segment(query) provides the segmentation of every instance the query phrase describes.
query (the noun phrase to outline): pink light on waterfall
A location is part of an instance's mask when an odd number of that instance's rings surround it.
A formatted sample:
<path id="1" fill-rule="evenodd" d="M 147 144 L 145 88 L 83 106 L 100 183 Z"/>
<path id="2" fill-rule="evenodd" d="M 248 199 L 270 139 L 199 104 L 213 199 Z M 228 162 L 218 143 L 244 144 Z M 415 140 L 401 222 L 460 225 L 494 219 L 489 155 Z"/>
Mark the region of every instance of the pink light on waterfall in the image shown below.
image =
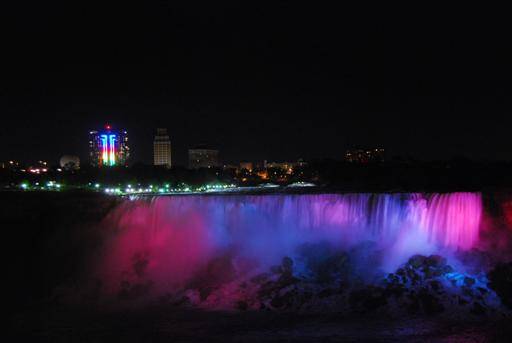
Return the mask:
<path id="1" fill-rule="evenodd" d="M 175 289 L 183 286 L 185 281 L 191 278 L 197 270 L 211 257 L 213 245 L 209 240 L 208 226 L 203 222 L 203 218 L 197 211 L 167 205 L 168 199 L 163 198 L 152 203 L 140 202 L 122 204 L 118 210 L 109 217 L 108 222 L 115 229 L 109 232 L 114 236 L 111 243 L 106 251 L 99 270 L 100 276 L 104 281 L 107 292 L 116 293 L 120 284 L 127 282 L 133 285 L 144 285 L 144 280 L 151 280 L 151 287 L 158 292 L 163 292 L 167 289 Z"/>
<path id="2" fill-rule="evenodd" d="M 433 242 L 445 247 L 458 248 L 465 250 L 471 249 L 478 240 L 480 225 L 482 214 L 482 202 L 480 193 L 451 193 L 449 194 L 433 194 L 425 200 L 421 195 L 419 200 L 413 201 L 415 221 L 417 221 L 422 231 L 428 235 L 429 241 Z"/>

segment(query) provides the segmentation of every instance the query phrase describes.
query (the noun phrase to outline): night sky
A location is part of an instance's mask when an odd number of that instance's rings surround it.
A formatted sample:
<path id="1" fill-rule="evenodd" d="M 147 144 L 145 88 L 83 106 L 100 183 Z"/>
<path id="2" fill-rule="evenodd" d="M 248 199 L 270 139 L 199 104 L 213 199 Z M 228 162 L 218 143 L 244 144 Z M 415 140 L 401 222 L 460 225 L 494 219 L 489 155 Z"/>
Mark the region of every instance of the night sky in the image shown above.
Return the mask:
<path id="1" fill-rule="evenodd" d="M 412 156 L 419 159 L 446 159 L 456 156 L 494 160 L 512 160 L 511 138 L 512 88 L 511 23 L 504 9 L 464 8 L 357 8 L 323 7 L 316 1 L 302 7 L 293 2 L 273 1 L 272 5 L 256 2 L 221 6 L 212 2 L 142 2 L 136 7 L 125 3 L 116 7 L 93 7 L 90 2 L 52 5 L 41 2 L 12 4 L 2 9 L 0 109 L 0 160 L 12 158 L 28 162 L 39 158 L 56 162 L 62 154 L 76 154 L 85 158 L 89 131 L 107 123 L 129 130 L 134 162 L 152 162 L 152 138 L 156 127 L 167 127 L 171 136 L 176 164 L 185 164 L 187 147 L 203 143 L 219 148 L 224 163 L 245 160 L 293 160 L 299 158 L 341 158 L 346 148 L 353 146 L 383 146 L 389 155 Z"/>

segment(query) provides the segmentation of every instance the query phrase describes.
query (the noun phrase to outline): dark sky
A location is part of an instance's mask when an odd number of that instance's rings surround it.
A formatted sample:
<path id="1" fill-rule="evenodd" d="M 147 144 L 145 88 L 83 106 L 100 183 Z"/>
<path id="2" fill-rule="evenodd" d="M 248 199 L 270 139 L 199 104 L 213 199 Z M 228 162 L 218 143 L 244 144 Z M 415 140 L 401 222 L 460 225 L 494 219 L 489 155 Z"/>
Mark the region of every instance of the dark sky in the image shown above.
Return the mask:
<path id="1" fill-rule="evenodd" d="M 8 5 L 2 9 L 0 109 L 0 159 L 14 158 L 27 161 L 41 158 L 56 161 L 63 154 L 77 154 L 85 158 L 88 131 L 107 123 L 128 129 L 133 150 L 133 161 L 151 162 L 153 133 L 156 127 L 168 127 L 177 163 L 183 164 L 188 146 L 203 143 L 218 147 L 224 161 L 341 157 L 346 148 L 353 145 L 385 147 L 390 155 L 410 155 L 422 159 L 443 159 L 458 155 L 479 159 L 512 159 L 511 127 L 512 89 L 511 23 L 504 8 L 423 8 L 325 7 L 313 1 L 302 7 L 295 2 L 273 1 L 272 5 L 256 2 L 240 1 L 238 5 L 220 5 L 215 1 L 141 2 L 137 5 L 94 6 L 89 2 L 57 4 L 39 1 Z"/>

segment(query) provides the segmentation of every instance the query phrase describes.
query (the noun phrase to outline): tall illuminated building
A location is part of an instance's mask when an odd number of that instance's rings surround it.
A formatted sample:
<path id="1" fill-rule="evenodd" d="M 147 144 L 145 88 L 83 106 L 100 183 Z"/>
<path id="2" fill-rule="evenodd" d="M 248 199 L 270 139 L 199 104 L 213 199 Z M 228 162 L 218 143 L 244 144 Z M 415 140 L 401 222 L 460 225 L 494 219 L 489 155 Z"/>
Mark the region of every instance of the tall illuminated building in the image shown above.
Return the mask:
<path id="1" fill-rule="evenodd" d="M 171 160 L 172 155 L 171 152 L 171 142 L 167 133 L 167 129 L 163 128 L 157 128 L 157 132 L 153 142 L 154 164 L 156 166 L 165 166 L 169 168 L 172 166 Z"/>
<path id="2" fill-rule="evenodd" d="M 130 154 L 128 143 L 128 136 L 126 131 L 124 130 L 117 131 L 112 129 L 111 125 L 106 125 L 104 129 L 99 131 L 89 131 L 89 156 L 91 165 L 97 167 L 127 166 L 128 161 Z"/>

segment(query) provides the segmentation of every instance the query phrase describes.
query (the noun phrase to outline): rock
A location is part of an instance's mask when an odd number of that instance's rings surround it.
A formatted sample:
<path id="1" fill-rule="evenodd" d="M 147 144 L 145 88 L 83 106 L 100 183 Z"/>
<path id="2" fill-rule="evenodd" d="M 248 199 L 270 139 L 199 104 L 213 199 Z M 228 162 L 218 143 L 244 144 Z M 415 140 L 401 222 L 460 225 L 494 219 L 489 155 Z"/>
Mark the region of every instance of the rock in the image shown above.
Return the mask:
<path id="1" fill-rule="evenodd" d="M 327 242 L 320 242 L 322 243 L 310 244 L 303 244 L 298 250 L 299 254 L 304 261 L 310 276 L 312 278 L 317 282 L 323 284 L 331 283 L 343 279 L 348 279 L 348 275 L 350 272 L 349 258 L 347 253 L 339 251 L 337 248 Z"/>
<path id="2" fill-rule="evenodd" d="M 388 274 L 387 278 L 387 282 L 393 284 L 398 284 L 400 282 L 400 278 L 396 275 L 392 273 L 390 274 Z"/>
<path id="3" fill-rule="evenodd" d="M 464 284 L 465 286 L 472 287 L 476 282 L 477 281 L 473 278 L 469 277 L 464 277 Z"/>
<path id="4" fill-rule="evenodd" d="M 270 268 L 270 272 L 275 275 L 281 274 L 282 272 L 281 266 L 273 266 Z"/>
<path id="5" fill-rule="evenodd" d="M 262 284 L 266 282 L 270 279 L 271 275 L 268 273 L 261 273 L 263 274 L 259 274 L 251 279 L 250 281 L 257 284 Z"/>
<path id="6" fill-rule="evenodd" d="M 425 264 L 427 258 L 425 256 L 419 255 L 415 255 L 409 259 L 407 263 L 409 265 L 412 267 L 417 269 L 421 267 Z"/>
<path id="7" fill-rule="evenodd" d="M 294 277 L 290 274 L 282 274 L 278 280 L 277 283 L 277 287 L 279 288 L 283 288 L 288 286 L 299 282 L 300 280 Z"/>
<path id="8" fill-rule="evenodd" d="M 300 300 L 299 296 L 297 289 L 293 288 L 294 289 L 287 290 L 283 292 L 280 292 L 280 294 L 273 298 L 270 303 L 272 307 L 280 309 L 283 308 L 289 308 L 293 306 L 296 301 Z"/>
<path id="9" fill-rule="evenodd" d="M 485 288 L 481 287 L 478 287 L 477 290 L 483 295 L 485 295 L 489 293 L 489 290 Z"/>
<path id="10" fill-rule="evenodd" d="M 438 268 L 445 266 L 447 263 L 446 257 L 445 259 L 444 257 L 437 255 L 432 255 L 426 259 L 426 264 L 431 267 Z"/>
<path id="11" fill-rule="evenodd" d="M 461 287 L 460 288 L 461 292 L 465 297 L 469 298 L 473 298 L 474 296 L 474 294 L 472 288 L 468 287 L 464 285 Z"/>
<path id="12" fill-rule="evenodd" d="M 282 260 L 282 268 L 283 272 L 287 272 L 292 273 L 293 269 L 293 260 L 289 257 L 284 257 Z"/>
<path id="13" fill-rule="evenodd" d="M 259 298 L 268 298 L 272 296 L 272 294 L 278 290 L 278 286 L 276 282 L 272 281 L 269 281 L 261 285 L 257 293 Z"/>
<path id="14" fill-rule="evenodd" d="M 204 287 L 199 290 L 199 293 L 200 301 L 204 301 L 207 300 L 208 296 L 214 291 L 214 288 L 212 287 Z"/>
<path id="15" fill-rule="evenodd" d="M 434 280 L 429 282 L 430 288 L 434 291 L 439 293 L 442 292 L 443 287 L 441 283 L 442 282 L 436 281 L 438 280 Z"/>
<path id="16" fill-rule="evenodd" d="M 453 266 L 452 268 L 450 265 L 446 265 L 441 267 L 442 275 L 443 275 L 454 272 Z"/>

